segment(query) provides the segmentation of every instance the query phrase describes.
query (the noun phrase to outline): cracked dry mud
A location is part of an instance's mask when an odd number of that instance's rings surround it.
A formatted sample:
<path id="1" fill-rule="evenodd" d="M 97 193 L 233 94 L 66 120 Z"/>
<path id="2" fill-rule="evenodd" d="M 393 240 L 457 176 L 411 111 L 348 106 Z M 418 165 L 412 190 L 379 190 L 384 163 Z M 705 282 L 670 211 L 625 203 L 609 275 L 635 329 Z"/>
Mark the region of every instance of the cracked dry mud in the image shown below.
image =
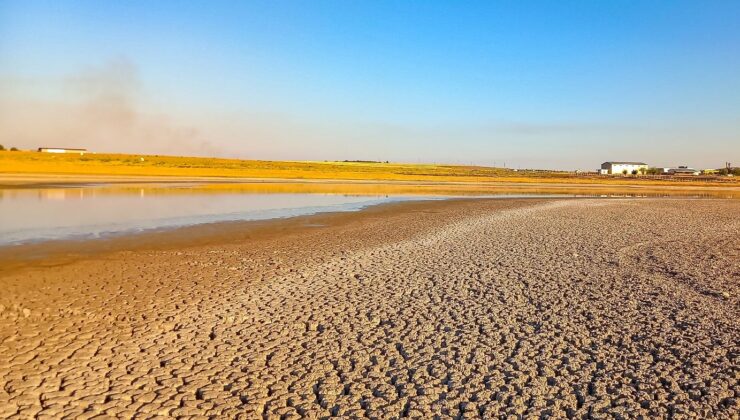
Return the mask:
<path id="1" fill-rule="evenodd" d="M 170 250 L 122 252 L 60 266 L 11 272 L 0 278 L 0 417 L 209 417 L 276 418 L 315 417 L 427 418 L 530 417 L 577 418 L 739 418 L 738 386 L 740 247 L 740 201 L 704 200 L 471 200 L 390 206 L 387 210 L 362 212 L 338 223 L 262 239 Z"/>

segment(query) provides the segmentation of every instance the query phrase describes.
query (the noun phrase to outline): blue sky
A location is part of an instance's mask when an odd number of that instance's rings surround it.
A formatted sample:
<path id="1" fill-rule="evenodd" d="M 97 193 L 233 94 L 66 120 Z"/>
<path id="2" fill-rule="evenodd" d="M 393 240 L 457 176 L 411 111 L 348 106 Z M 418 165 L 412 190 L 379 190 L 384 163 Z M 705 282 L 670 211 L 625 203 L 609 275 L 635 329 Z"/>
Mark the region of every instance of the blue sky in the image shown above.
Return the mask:
<path id="1" fill-rule="evenodd" d="M 26 147 L 52 143 L 110 151 L 219 155 L 271 159 L 371 159 L 416 162 L 470 163 L 519 167 L 592 169 L 605 160 L 643 160 L 655 165 L 723 166 L 724 162 L 740 160 L 740 1 L 467 2 L 399 1 L 131 2 L 5 1 L 0 2 L 0 142 Z"/>

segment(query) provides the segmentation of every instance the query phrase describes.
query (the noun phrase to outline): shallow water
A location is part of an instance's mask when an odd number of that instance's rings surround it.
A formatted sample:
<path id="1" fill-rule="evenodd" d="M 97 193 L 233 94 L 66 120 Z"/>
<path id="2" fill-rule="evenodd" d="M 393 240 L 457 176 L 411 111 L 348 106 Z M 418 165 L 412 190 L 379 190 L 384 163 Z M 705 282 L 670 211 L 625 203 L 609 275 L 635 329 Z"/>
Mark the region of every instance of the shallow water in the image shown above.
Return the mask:
<path id="1" fill-rule="evenodd" d="M 598 196 L 598 191 L 540 191 L 534 188 L 514 190 L 509 188 L 469 190 L 451 187 L 442 190 L 438 187 L 404 185 L 307 183 L 155 183 L 151 184 L 107 184 L 30 188 L 0 189 L 0 246 L 61 239 L 85 239 L 117 234 L 225 221 L 250 220 L 261 220 L 312 214 L 321 212 L 356 211 L 368 206 L 395 201 L 461 196 L 472 197 L 507 197 Z M 618 195 L 632 197 L 635 193 Z"/>
<path id="2" fill-rule="evenodd" d="M 310 214 L 321 212 L 354 211 L 367 206 L 407 198 L 397 197 L 335 194 L 283 193 L 247 193 L 241 194 L 223 193 L 161 194 L 153 193 L 146 188 L 140 188 L 138 194 L 107 187 L 88 187 L 27 190 L 0 190 L 0 245 L 9 245 L 48 240 L 76 238 L 93 238 L 111 234 L 225 221 L 248 220 L 261 220 Z"/>

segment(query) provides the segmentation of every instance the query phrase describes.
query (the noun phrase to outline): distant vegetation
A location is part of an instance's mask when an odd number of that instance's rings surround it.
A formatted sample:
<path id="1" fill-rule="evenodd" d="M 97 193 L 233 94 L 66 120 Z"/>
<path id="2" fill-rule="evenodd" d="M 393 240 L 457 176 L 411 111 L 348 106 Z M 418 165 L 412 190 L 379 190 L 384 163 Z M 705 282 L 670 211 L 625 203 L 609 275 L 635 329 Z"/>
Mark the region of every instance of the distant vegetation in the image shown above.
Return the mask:
<path id="1" fill-rule="evenodd" d="M 735 167 L 733 168 L 723 168 L 719 170 L 718 169 L 718 174 L 723 175 L 727 175 L 740 176 L 740 167 Z"/>
<path id="2" fill-rule="evenodd" d="M 554 183 L 582 184 L 589 183 L 624 185 L 638 183 L 646 185 L 659 185 L 673 182 L 669 180 L 642 179 L 644 177 L 611 177 L 599 176 L 594 173 L 583 173 L 537 170 L 516 170 L 493 167 L 396 163 L 365 161 L 323 162 L 305 161 L 269 161 L 146 155 L 106 154 L 57 154 L 34 152 L 19 152 L 15 153 L 0 153 L 0 173 L 39 174 L 157 176 L 304 179 L 446 182 L 493 182 Z M 697 182 L 697 185 L 707 185 L 707 182 Z M 682 185 L 688 185 L 684 179 Z M 735 182 L 728 178 L 727 182 Z"/>

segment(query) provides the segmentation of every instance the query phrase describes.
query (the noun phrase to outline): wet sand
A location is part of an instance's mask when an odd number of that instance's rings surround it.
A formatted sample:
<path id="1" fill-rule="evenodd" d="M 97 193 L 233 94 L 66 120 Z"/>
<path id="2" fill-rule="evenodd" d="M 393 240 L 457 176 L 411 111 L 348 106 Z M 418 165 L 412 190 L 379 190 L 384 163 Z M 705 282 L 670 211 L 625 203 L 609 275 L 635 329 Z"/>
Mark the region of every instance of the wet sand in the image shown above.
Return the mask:
<path id="1" fill-rule="evenodd" d="M 386 418 L 549 416 L 556 418 L 657 417 L 738 418 L 740 332 L 738 286 L 740 279 L 740 200 L 664 200 L 530 199 L 526 200 L 463 200 L 378 206 L 358 213 L 317 215 L 276 222 L 222 224 L 59 248 L 38 248 L 35 261 L 5 254 L 0 282 L 0 417 L 113 417 L 200 416 L 262 418 L 323 417 L 332 416 Z"/>

